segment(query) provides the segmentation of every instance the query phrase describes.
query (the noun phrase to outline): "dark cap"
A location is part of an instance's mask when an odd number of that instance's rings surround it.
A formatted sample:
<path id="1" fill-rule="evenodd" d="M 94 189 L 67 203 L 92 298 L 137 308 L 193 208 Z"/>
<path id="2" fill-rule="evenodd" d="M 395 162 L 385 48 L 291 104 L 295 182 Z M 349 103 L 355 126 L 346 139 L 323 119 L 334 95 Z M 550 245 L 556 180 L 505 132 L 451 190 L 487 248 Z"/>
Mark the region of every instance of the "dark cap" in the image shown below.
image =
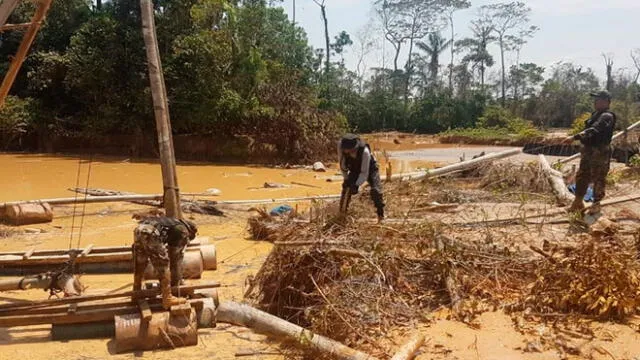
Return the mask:
<path id="1" fill-rule="evenodd" d="M 343 136 L 340 143 L 340 148 L 343 150 L 349 150 L 353 149 L 357 147 L 359 141 L 359 137 L 358 136 L 354 134 L 348 133 Z"/>
<path id="2" fill-rule="evenodd" d="M 590 93 L 590 96 L 597 99 L 602 99 L 611 100 L 611 94 L 606 90 L 603 90 L 599 91 Z"/>

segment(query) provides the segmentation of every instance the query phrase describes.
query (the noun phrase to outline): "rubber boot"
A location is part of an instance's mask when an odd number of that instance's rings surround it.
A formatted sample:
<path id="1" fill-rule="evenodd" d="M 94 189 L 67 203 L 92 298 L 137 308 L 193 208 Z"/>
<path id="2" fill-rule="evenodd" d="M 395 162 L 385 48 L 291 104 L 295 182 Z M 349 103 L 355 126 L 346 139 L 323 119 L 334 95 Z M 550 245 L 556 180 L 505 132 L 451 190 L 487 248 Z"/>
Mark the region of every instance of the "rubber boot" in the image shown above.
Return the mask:
<path id="1" fill-rule="evenodd" d="M 171 291 L 170 277 L 171 277 L 168 269 L 165 269 L 161 277 L 160 283 L 162 294 L 162 305 L 165 310 L 169 310 L 172 306 L 177 305 L 186 304 L 186 298 L 174 297 Z"/>
<path id="2" fill-rule="evenodd" d="M 571 205 L 567 210 L 569 212 L 582 212 L 585 208 L 584 202 L 580 198 L 576 197 Z"/>

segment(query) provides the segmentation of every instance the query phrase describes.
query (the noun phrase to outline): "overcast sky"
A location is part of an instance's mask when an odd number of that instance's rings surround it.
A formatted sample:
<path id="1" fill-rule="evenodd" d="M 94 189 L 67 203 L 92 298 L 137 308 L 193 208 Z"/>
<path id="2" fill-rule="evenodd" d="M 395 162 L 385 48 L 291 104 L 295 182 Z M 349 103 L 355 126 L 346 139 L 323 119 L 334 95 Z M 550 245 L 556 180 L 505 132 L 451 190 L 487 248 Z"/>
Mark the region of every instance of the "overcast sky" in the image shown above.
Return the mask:
<path id="1" fill-rule="evenodd" d="M 521 62 L 533 62 L 548 68 L 560 61 L 569 61 L 587 67 L 591 67 L 600 77 L 604 76 L 605 67 L 602 53 L 612 54 L 614 62 L 614 71 L 624 68 L 634 72 L 634 67 L 629 54 L 632 49 L 640 47 L 640 0 L 530 0 L 524 2 L 532 9 L 531 24 L 541 28 L 524 48 L 521 54 Z M 348 31 L 355 43 L 358 34 L 362 34 L 368 22 L 376 16 L 372 8 L 373 0 L 326 0 L 326 6 L 331 39 L 342 30 Z M 317 48 L 322 48 L 324 43 L 323 26 L 319 7 L 311 0 L 296 0 L 296 21 L 306 30 L 311 44 Z M 472 8 L 457 12 L 454 20 L 458 39 L 470 35 L 469 24 L 476 15 L 479 6 L 497 2 L 485 0 L 471 0 Z M 374 28 L 364 32 L 373 36 L 377 40 L 376 51 L 365 58 L 367 67 L 376 67 L 382 65 L 382 31 Z M 357 61 L 357 51 L 355 44 L 345 56 L 348 68 L 354 68 Z M 385 61 L 387 68 L 392 66 L 391 48 L 389 44 L 384 44 L 386 51 Z M 291 19 L 294 0 L 285 0 L 282 4 Z M 496 73 L 499 65 L 497 47 L 491 49 L 497 62 L 492 71 Z M 440 61 L 445 64 L 449 62 L 450 57 L 446 54 Z M 443 36 L 450 39 L 450 30 L 444 29 Z M 514 62 L 512 56 L 507 64 Z"/>

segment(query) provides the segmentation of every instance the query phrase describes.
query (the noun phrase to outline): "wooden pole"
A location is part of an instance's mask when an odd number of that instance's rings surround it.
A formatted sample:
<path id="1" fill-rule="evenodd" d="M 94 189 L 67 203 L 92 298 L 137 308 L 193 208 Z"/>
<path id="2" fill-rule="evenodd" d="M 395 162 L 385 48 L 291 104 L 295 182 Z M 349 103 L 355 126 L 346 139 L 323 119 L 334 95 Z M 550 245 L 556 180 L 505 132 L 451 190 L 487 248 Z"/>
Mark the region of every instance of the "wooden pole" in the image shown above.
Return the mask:
<path id="1" fill-rule="evenodd" d="M 42 23 L 50 7 L 52 0 L 40 0 L 34 16 L 32 18 L 31 23 L 24 35 L 21 43 L 17 51 L 16 55 L 11 62 L 8 70 L 0 87 L 0 108 L 3 108 L 5 100 L 13 84 L 24 61 Z M 10 4 L 13 1 L 12 0 L 8 0 Z M 4 25 L 4 21 L 3 21 L 0 25 Z M 7 6 L 11 7 L 11 4 Z M 1 13 L 0 16 L 4 16 Z"/>
<path id="2" fill-rule="evenodd" d="M 267 313 L 256 309 L 247 305 L 233 302 L 222 302 L 217 309 L 217 321 L 247 327 L 259 333 L 292 342 L 299 347 L 320 352 L 325 355 L 330 355 L 331 358 L 343 360 L 375 360 L 375 358 L 369 355 L 348 347 L 343 344 L 320 335 L 317 335 L 299 326 Z"/>
<path id="3" fill-rule="evenodd" d="M 175 158 L 169 112 L 168 101 L 156 35 L 153 5 L 151 0 L 140 0 L 142 24 L 142 29 L 147 56 L 150 84 L 153 99 L 154 109 L 157 130 L 164 191 L 164 205 L 167 216 L 178 218 L 182 217 L 180 205 L 179 192 L 177 179 Z"/>
<path id="4" fill-rule="evenodd" d="M 612 137 L 612 142 L 616 139 L 622 136 L 626 133 L 634 129 L 635 128 L 640 126 L 640 121 L 639 121 L 627 127 L 624 131 L 619 132 Z M 567 163 L 573 160 L 581 157 L 581 153 L 579 151 L 578 153 L 566 158 L 558 160 L 556 163 L 558 164 L 562 164 Z"/>
<path id="5" fill-rule="evenodd" d="M 6 21 L 17 6 L 20 1 L 21 0 L 3 0 L 1 1 L 0 2 L 0 26 L 1 26 L 5 25 Z"/>
<path id="6" fill-rule="evenodd" d="M 154 288 L 137 291 L 130 291 L 112 294 L 86 295 L 57 299 L 22 302 L 15 304 L 0 304 L 0 317 L 12 314 L 13 311 L 22 310 L 34 309 L 55 306 L 74 304 L 86 302 L 99 301 L 111 299 L 126 298 L 134 298 L 138 299 L 145 298 L 152 298 L 160 295 L 160 288 Z M 216 282 L 210 282 L 194 285 L 186 285 L 172 288 L 173 292 L 182 294 L 194 292 L 196 290 L 217 288 L 221 285 Z"/>
<path id="7" fill-rule="evenodd" d="M 57 198 L 33 200 L 25 200 L 0 203 L 0 209 L 2 209 L 10 206 L 26 204 L 38 204 L 47 203 L 51 205 L 64 205 L 78 203 L 95 203 L 118 202 L 138 201 L 145 200 L 162 200 L 163 196 L 161 195 L 143 195 L 128 195 L 106 196 L 79 198 Z"/>
<path id="8" fill-rule="evenodd" d="M 410 360 L 415 358 L 417 352 L 424 343 L 425 341 L 425 336 L 420 333 L 416 333 L 392 358 L 391 360 Z"/>
<path id="9" fill-rule="evenodd" d="M 390 180 L 416 180 L 425 178 L 429 178 L 441 176 L 463 170 L 467 170 L 483 163 L 518 155 L 524 152 L 522 149 L 510 149 L 500 152 L 487 154 L 478 158 L 454 164 L 431 170 L 408 173 L 396 174 L 392 175 Z M 328 182 L 337 181 L 341 181 L 343 180 L 341 176 L 327 178 Z M 389 180 L 386 176 L 382 176 L 381 180 Z"/>
<path id="10" fill-rule="evenodd" d="M 574 200 L 574 195 L 569 192 L 560 173 L 559 175 L 554 169 L 552 169 L 546 158 L 543 154 L 539 154 L 539 161 L 541 165 L 542 169 L 546 176 L 558 203 L 563 206 L 566 205 Z"/>

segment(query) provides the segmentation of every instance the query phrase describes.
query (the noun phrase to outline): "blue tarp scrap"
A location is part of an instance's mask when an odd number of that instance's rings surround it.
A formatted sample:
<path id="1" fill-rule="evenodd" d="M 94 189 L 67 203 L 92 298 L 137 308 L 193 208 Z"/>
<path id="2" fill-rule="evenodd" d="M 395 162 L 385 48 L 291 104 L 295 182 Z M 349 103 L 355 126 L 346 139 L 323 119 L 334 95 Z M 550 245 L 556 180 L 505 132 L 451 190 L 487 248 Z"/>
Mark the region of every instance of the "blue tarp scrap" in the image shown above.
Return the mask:
<path id="1" fill-rule="evenodd" d="M 584 201 L 587 202 L 593 202 L 594 200 L 593 189 L 591 185 L 588 188 L 586 193 L 584 197 Z M 576 188 L 576 184 L 570 184 L 572 185 L 568 185 L 567 188 L 572 194 L 575 194 Z"/>
<path id="2" fill-rule="evenodd" d="M 293 211 L 293 208 L 291 206 L 287 205 L 279 205 L 271 210 L 270 213 L 271 216 L 280 216 L 285 215 Z"/>

